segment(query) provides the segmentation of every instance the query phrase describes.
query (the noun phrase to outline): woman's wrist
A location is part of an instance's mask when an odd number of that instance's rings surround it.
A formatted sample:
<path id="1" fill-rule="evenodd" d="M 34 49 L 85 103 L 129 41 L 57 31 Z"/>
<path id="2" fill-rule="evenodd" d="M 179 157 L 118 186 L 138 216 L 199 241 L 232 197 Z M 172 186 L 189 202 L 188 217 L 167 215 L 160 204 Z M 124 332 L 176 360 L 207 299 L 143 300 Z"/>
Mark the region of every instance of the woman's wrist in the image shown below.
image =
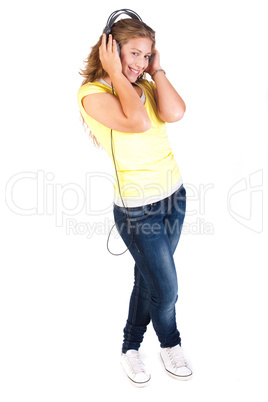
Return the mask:
<path id="1" fill-rule="evenodd" d="M 159 69 L 154 70 L 152 74 L 151 73 L 151 78 L 154 80 L 155 75 L 161 72 L 165 74 L 166 75 L 165 69 L 164 71 L 162 68 L 157 68 Z"/>

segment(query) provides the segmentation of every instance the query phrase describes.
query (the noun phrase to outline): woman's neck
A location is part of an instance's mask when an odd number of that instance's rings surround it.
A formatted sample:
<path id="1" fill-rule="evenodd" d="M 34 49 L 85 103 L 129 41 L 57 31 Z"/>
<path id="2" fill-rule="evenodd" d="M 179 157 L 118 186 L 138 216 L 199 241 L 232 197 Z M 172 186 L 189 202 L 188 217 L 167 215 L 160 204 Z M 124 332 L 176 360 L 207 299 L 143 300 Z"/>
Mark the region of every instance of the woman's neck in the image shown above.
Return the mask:
<path id="1" fill-rule="evenodd" d="M 112 86 L 112 82 L 109 76 L 107 75 L 103 77 L 102 76 L 102 80 L 103 80 L 110 86 Z M 133 85 L 137 85 L 137 84 L 135 81 L 134 83 L 130 83 Z"/>
<path id="2" fill-rule="evenodd" d="M 112 82 L 109 76 L 107 75 L 104 77 L 101 78 L 104 80 L 110 87 L 112 83 Z"/>

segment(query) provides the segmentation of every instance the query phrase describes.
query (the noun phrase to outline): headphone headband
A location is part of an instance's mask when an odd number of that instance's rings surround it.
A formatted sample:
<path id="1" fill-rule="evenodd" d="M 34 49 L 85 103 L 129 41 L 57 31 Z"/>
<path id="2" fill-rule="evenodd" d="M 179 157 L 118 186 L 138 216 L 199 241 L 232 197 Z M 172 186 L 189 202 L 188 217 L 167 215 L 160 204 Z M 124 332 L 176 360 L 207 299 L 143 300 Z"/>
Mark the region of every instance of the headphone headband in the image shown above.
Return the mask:
<path id="1" fill-rule="evenodd" d="M 125 14 L 129 16 L 130 18 L 140 20 L 138 21 L 142 21 L 141 17 L 135 12 L 133 10 L 127 9 L 121 9 L 115 11 L 110 15 L 108 19 L 105 27 L 103 31 L 106 35 L 109 35 L 111 33 L 111 29 L 116 20 L 120 15 Z"/>

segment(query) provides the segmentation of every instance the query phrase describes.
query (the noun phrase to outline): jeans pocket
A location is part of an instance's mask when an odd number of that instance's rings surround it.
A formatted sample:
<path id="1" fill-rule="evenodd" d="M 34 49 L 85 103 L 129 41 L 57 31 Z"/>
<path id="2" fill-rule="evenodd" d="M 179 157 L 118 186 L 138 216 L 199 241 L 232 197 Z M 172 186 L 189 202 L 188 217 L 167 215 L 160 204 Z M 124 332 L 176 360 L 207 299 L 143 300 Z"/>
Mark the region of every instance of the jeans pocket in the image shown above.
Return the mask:
<path id="1" fill-rule="evenodd" d="M 146 205 L 138 207 L 133 207 L 127 208 L 115 206 L 117 207 L 115 208 L 120 210 L 120 212 L 121 212 L 128 216 L 131 221 L 135 221 L 143 219 L 149 215 L 151 208 L 151 204 L 147 204 L 149 205 Z"/>
<path id="2" fill-rule="evenodd" d="M 176 198 L 180 200 L 184 200 L 182 201 L 186 200 L 186 190 L 184 186 L 182 184 L 179 189 L 175 192 Z"/>

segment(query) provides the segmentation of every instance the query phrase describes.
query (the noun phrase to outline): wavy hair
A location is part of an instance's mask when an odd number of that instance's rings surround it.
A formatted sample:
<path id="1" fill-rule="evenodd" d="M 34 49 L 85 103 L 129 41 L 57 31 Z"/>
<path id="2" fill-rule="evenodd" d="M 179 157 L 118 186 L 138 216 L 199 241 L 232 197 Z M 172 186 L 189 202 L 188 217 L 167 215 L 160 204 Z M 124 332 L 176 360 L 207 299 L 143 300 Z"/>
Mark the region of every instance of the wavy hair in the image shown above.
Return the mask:
<path id="1" fill-rule="evenodd" d="M 111 31 L 113 37 L 119 45 L 121 47 L 129 41 L 130 39 L 139 37 L 146 38 L 150 38 L 152 42 L 152 52 L 154 51 L 155 45 L 155 31 L 143 22 L 135 19 L 125 18 L 127 19 L 122 19 L 113 24 Z M 82 82 L 81 86 L 87 83 L 96 81 L 106 76 L 107 74 L 103 68 L 99 56 L 99 47 L 101 46 L 102 38 L 102 34 L 98 41 L 91 49 L 90 53 L 84 62 L 85 67 L 79 73 L 84 79 Z M 100 147 L 100 145 L 96 138 L 92 132 L 90 132 L 89 135 L 92 139 L 95 146 Z M 139 81 L 145 77 L 145 73 L 143 73 L 138 77 L 137 81 Z M 85 123 L 83 117 L 82 117 L 84 125 Z"/>

